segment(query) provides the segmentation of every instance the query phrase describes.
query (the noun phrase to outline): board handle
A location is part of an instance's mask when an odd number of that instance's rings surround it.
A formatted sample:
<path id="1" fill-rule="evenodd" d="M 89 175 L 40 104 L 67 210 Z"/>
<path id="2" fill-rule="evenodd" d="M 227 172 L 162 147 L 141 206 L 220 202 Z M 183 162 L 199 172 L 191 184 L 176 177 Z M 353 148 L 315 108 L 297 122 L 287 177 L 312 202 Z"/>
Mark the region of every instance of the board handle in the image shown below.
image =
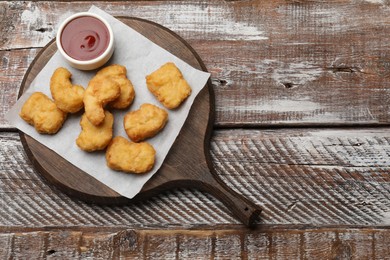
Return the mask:
<path id="1" fill-rule="evenodd" d="M 220 200 L 243 224 L 249 227 L 254 227 L 255 223 L 261 212 L 261 208 L 243 196 L 239 194 L 224 184 L 222 184 L 218 181 L 214 179 L 210 179 L 203 183 L 203 188 L 208 192 Z"/>

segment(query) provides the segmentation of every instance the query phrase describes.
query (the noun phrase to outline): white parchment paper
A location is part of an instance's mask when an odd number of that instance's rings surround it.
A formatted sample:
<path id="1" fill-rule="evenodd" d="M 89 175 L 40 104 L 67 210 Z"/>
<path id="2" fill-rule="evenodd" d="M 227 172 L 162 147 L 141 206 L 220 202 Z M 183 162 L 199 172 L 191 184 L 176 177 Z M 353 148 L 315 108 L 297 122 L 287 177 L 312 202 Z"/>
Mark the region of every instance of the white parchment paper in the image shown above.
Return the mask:
<path id="1" fill-rule="evenodd" d="M 175 63 L 180 70 L 192 89 L 192 93 L 186 101 L 176 110 L 167 110 L 169 114 L 168 122 L 162 132 L 147 141 L 156 148 L 156 159 L 154 169 L 145 175 L 128 174 L 111 170 L 106 165 L 104 152 L 87 153 L 78 148 L 75 141 L 81 130 L 79 123 L 81 118 L 80 114 L 74 115 L 69 115 L 61 130 L 56 135 L 43 135 L 36 132 L 34 128 L 21 119 L 18 114 L 23 104 L 32 93 L 38 91 L 43 92 L 51 98 L 50 87 L 50 79 L 55 69 L 59 67 L 66 67 L 72 74 L 72 82 L 86 87 L 90 79 L 95 75 L 96 71 L 88 72 L 75 69 L 69 66 L 61 56 L 59 52 L 56 52 L 10 111 L 6 114 L 6 118 L 11 124 L 57 153 L 76 166 L 125 197 L 132 198 L 141 190 L 143 186 L 161 166 L 184 123 L 195 98 L 201 89 L 205 86 L 210 74 L 198 70 L 166 51 L 123 23 L 96 7 L 92 6 L 89 12 L 95 13 L 105 18 L 112 27 L 115 39 L 115 52 L 108 64 L 120 64 L 127 67 L 127 75 L 134 85 L 136 96 L 134 102 L 126 111 L 112 110 L 115 119 L 114 126 L 114 136 L 122 136 L 127 138 L 123 125 L 123 116 L 129 111 L 138 109 L 142 103 L 151 103 L 163 107 L 158 101 L 148 90 L 146 86 L 145 77 L 165 63 L 170 61 Z"/>

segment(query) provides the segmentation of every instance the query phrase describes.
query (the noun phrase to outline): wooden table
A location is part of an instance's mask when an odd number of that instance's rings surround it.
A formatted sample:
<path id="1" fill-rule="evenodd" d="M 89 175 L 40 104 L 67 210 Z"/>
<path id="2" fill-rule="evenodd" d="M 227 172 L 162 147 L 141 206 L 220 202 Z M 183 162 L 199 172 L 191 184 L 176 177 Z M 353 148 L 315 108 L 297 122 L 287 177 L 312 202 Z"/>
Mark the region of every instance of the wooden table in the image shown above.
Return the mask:
<path id="1" fill-rule="evenodd" d="M 0 116 L 0 258 L 93 258 L 130 257 L 162 259 L 180 258 L 253 259 L 390 259 L 390 104 L 390 5 L 383 0 L 351 1 L 291 1 L 163 1 L 93 2 L 96 6 L 115 16 L 132 16 L 154 21 L 174 31 L 188 42 L 200 56 L 210 72 L 215 96 L 215 120 L 211 145 L 212 160 L 218 175 L 224 183 L 263 209 L 255 228 L 250 229 L 241 224 L 225 205 L 209 194 L 193 189 L 176 188 L 145 201 L 123 206 L 104 206 L 94 205 L 69 197 L 45 181 L 29 160 L 23 148 L 17 131 L 3 117 L 15 102 L 23 76 L 36 55 L 55 35 L 58 23 L 73 13 L 90 9 L 90 2 L 0 2 L 0 95 L 1 99 Z"/>

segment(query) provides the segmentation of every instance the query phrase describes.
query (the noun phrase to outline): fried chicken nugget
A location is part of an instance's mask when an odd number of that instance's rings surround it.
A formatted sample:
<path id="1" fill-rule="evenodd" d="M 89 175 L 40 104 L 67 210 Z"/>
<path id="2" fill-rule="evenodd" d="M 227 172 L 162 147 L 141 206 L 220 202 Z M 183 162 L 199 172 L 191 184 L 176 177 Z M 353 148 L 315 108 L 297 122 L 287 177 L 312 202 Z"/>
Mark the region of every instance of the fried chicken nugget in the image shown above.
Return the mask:
<path id="1" fill-rule="evenodd" d="M 106 154 L 106 158 L 107 166 L 112 169 L 121 171 L 129 173 L 133 173 L 140 174 L 145 173 L 149 171 L 153 168 L 155 160 L 155 156 L 156 152 L 152 145 L 146 142 L 134 143 L 121 136 L 117 136 L 112 140 L 107 149 Z"/>
<path id="2" fill-rule="evenodd" d="M 131 82 L 127 77 L 127 71 L 126 67 L 117 64 L 113 64 L 102 69 L 97 72 L 97 75 L 110 77 L 110 78 L 118 83 L 120 87 L 121 91 L 120 96 L 109 104 L 113 108 L 118 109 L 122 109 L 126 108 L 133 102 L 135 95 L 134 87 Z"/>
<path id="3" fill-rule="evenodd" d="M 113 135 L 113 130 L 114 116 L 109 112 L 105 110 L 105 117 L 103 123 L 98 126 L 93 125 L 88 119 L 84 113 L 81 119 L 80 124 L 82 130 L 77 139 L 76 138 L 76 143 L 80 149 L 89 152 L 105 149 L 111 140 Z"/>
<path id="4" fill-rule="evenodd" d="M 77 112 L 82 109 L 84 105 L 83 101 L 84 91 L 85 91 L 83 87 L 78 85 L 72 85 L 70 78 L 71 78 L 71 74 L 66 68 L 60 67 L 55 70 L 51 78 L 50 83 L 50 88 L 51 94 L 58 108 L 59 108 L 65 112 L 69 113 L 73 113 Z"/>
<path id="5" fill-rule="evenodd" d="M 191 93 L 191 88 L 183 77 L 182 73 L 179 70 L 174 63 L 168 62 L 152 73 L 146 76 L 146 83 L 148 88 L 165 107 L 169 109 L 173 109 L 178 107 Z"/>
<path id="6" fill-rule="evenodd" d="M 30 124 L 34 126 L 37 132 L 44 134 L 53 134 L 57 133 L 62 126 L 66 118 L 67 114 L 57 107 L 55 103 L 49 98 L 44 94 L 40 92 L 35 92 L 29 97 L 23 105 L 21 110 L 19 114 L 21 118 Z"/>
<path id="7" fill-rule="evenodd" d="M 90 81 L 86 90 L 84 96 L 83 100 L 85 109 L 85 113 L 88 119 L 93 125 L 98 126 L 103 122 L 105 117 L 104 108 L 107 103 L 114 100 L 119 97 L 120 93 L 120 87 L 118 83 L 108 77 L 103 76 L 99 75 L 95 75 Z"/>
<path id="8" fill-rule="evenodd" d="M 129 112 L 124 116 L 123 122 L 125 130 L 130 139 L 135 142 L 138 142 L 155 135 L 165 126 L 168 119 L 168 113 L 163 109 L 151 104 L 146 103 L 142 104 L 138 110 Z"/>

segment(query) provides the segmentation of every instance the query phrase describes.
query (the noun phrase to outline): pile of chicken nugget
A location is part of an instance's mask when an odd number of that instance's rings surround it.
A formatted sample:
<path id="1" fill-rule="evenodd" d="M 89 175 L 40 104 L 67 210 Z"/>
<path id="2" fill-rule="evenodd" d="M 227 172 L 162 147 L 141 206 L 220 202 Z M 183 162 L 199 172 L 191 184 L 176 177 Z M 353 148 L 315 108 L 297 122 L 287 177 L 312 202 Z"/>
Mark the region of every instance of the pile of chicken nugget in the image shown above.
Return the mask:
<path id="1" fill-rule="evenodd" d="M 71 84 L 71 73 L 65 68 L 60 67 L 55 70 L 50 81 L 50 90 L 52 99 L 40 92 L 35 92 L 26 100 L 19 114 L 22 119 L 33 126 L 40 134 L 55 134 L 60 130 L 69 113 L 77 113 L 84 110 L 80 120 L 81 131 L 75 141 L 78 147 L 86 152 L 91 152 L 105 150 L 107 166 L 114 170 L 130 173 L 141 174 L 150 171 L 154 166 L 156 150 L 145 140 L 158 134 L 165 126 L 169 116 L 165 109 L 153 104 L 144 103 L 136 110 L 127 112 L 123 120 L 123 126 L 128 138 L 120 136 L 113 136 L 114 115 L 110 112 L 116 109 L 128 109 L 135 98 L 135 91 L 132 83 L 127 77 L 127 68 L 121 65 L 115 64 L 99 70 L 94 77 L 90 80 L 85 90 L 82 86 Z M 180 71 L 173 62 L 168 62 L 155 71 L 146 76 L 146 85 L 149 90 L 166 109 L 176 109 L 191 93 L 191 89 Z"/>

